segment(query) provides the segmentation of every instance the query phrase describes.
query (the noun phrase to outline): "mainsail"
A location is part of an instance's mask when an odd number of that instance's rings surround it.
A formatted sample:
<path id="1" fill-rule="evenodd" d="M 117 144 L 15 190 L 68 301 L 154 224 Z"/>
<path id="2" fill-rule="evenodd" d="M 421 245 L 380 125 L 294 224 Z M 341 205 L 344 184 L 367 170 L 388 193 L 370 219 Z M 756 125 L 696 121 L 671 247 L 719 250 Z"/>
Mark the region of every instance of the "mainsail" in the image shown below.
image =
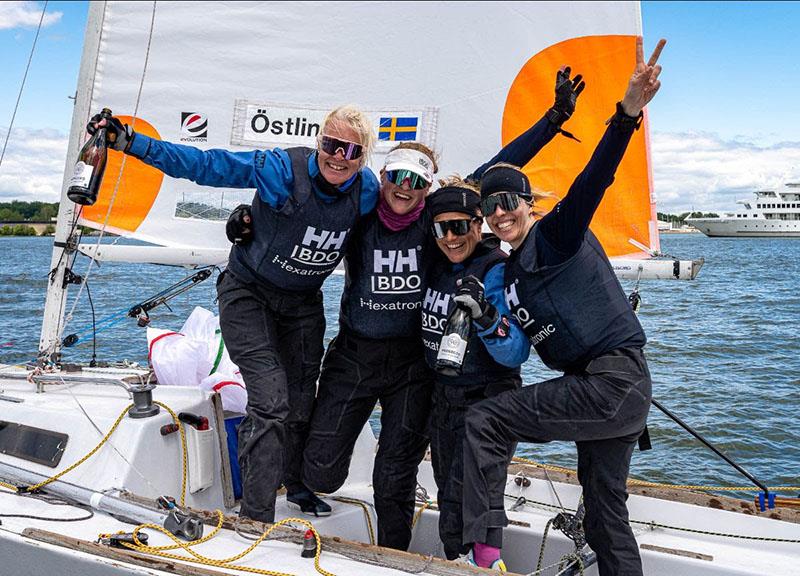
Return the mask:
<path id="1" fill-rule="evenodd" d="M 386 152 L 400 140 L 419 140 L 442 152 L 441 174 L 467 173 L 493 155 L 504 144 L 536 121 L 552 103 L 555 70 L 566 64 L 584 75 L 588 86 L 568 127 L 582 142 L 558 138 L 526 168 L 539 188 L 562 196 L 591 153 L 634 65 L 634 36 L 641 34 L 639 3 L 343 3 L 158 3 L 106 2 L 89 110 L 110 107 L 116 115 L 131 116 L 142 83 L 135 130 L 203 148 L 247 149 L 313 144 L 325 111 L 350 101 L 370 112 L 381 140 L 371 165 L 379 167 Z M 249 201 L 253 191 L 209 189 L 161 175 L 130 157 L 117 189 L 120 154 L 112 153 L 99 203 L 81 214 L 81 224 L 174 248 L 226 248 L 222 225 L 231 206 Z M 646 255 L 628 241 L 629 237 L 653 250 L 658 250 L 645 126 L 636 136 L 593 226 L 611 256 Z"/>
<path id="2" fill-rule="evenodd" d="M 567 127 L 581 142 L 559 136 L 525 168 L 536 187 L 560 198 L 589 159 L 633 67 L 635 39 L 642 31 L 639 2 L 464 2 L 111 2 L 91 2 L 65 176 L 66 184 L 89 117 L 105 106 L 146 135 L 204 148 L 245 149 L 313 145 L 325 113 L 338 105 L 351 102 L 370 113 L 380 140 L 370 166 L 380 168 L 385 154 L 400 141 L 417 139 L 441 153 L 440 175 L 470 173 L 544 114 L 553 101 L 555 72 L 565 64 L 585 77 L 587 86 Z M 210 188 L 165 176 L 132 157 L 111 151 L 98 203 L 81 211 L 77 223 L 147 242 L 155 246 L 79 245 L 80 251 L 95 258 L 182 265 L 223 264 L 229 249 L 223 223 L 234 206 L 250 202 L 254 191 Z M 620 277 L 694 278 L 702 262 L 646 259 L 659 251 L 648 143 L 648 123 L 645 117 L 592 224 Z M 57 349 L 65 289 L 55 280 L 49 288 L 40 349 Z M 61 256 L 69 236 L 74 206 L 62 197 L 52 264 L 55 279 L 65 275 L 66 262 Z"/>

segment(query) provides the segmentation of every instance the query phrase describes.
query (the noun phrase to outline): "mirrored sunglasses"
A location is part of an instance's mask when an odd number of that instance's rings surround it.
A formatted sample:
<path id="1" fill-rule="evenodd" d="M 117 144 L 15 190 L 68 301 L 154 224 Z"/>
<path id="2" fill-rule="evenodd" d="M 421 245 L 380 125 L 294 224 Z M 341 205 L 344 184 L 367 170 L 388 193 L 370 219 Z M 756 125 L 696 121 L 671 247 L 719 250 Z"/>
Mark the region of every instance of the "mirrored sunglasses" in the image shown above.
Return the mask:
<path id="1" fill-rule="evenodd" d="M 361 157 L 363 153 L 363 146 L 359 144 L 325 135 L 321 135 L 319 139 L 320 149 L 326 153 L 334 156 L 340 150 L 341 150 L 345 159 L 350 160 L 356 159 Z"/>
<path id="2" fill-rule="evenodd" d="M 438 239 L 444 239 L 446 236 L 448 231 L 450 231 L 457 236 L 462 236 L 466 234 L 470 231 L 470 223 L 478 219 L 476 217 L 471 219 L 462 219 L 443 221 L 434 223 L 432 228 L 434 236 Z"/>
<path id="3" fill-rule="evenodd" d="M 405 180 L 409 180 L 410 189 L 419 190 L 423 189 L 431 184 L 420 175 L 410 170 L 405 169 L 385 171 L 385 173 L 388 181 L 398 186 L 401 186 Z"/>
<path id="4" fill-rule="evenodd" d="M 519 205 L 519 195 L 515 194 L 512 192 L 499 192 L 481 200 L 481 211 L 484 216 L 491 216 L 499 205 L 503 210 L 503 212 L 511 212 L 512 210 L 516 210 Z"/>

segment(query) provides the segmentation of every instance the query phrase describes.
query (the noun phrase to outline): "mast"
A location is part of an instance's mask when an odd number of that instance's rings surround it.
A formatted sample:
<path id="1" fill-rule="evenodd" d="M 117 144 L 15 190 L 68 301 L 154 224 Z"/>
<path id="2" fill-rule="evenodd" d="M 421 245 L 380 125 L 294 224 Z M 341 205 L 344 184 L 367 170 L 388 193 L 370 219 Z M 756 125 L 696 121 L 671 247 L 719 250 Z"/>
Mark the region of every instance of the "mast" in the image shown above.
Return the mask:
<path id="1" fill-rule="evenodd" d="M 61 341 L 61 325 L 63 320 L 67 291 L 64 282 L 70 260 L 75 252 L 76 236 L 71 229 L 75 216 L 76 205 L 67 198 L 66 193 L 76 157 L 84 138 L 85 126 L 90 114 L 90 109 L 105 6 L 106 2 L 90 2 L 82 56 L 65 166 L 51 261 L 49 280 L 43 318 L 39 347 L 39 361 L 56 361 L 60 355 Z"/>

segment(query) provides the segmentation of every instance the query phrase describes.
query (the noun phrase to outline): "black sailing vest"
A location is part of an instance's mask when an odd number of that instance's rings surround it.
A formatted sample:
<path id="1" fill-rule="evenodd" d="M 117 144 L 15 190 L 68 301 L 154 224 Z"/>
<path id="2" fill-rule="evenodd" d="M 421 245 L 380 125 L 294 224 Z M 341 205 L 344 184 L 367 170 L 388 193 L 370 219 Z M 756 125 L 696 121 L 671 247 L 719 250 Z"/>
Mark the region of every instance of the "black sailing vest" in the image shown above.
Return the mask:
<path id="1" fill-rule="evenodd" d="M 291 161 L 294 180 L 292 193 L 280 209 L 275 209 L 263 202 L 257 192 L 252 204 L 254 238 L 247 245 L 233 245 L 228 267 L 236 276 L 246 281 L 263 283 L 271 287 L 290 292 L 312 292 L 319 289 L 344 256 L 351 230 L 359 215 L 361 188 L 361 174 L 357 176 L 350 192 L 327 204 L 317 196 L 308 173 L 308 159 L 315 150 L 305 147 L 286 148 Z"/>
<path id="2" fill-rule="evenodd" d="M 345 263 L 346 279 L 340 307 L 340 325 L 360 337 L 376 339 L 389 338 L 419 337 L 421 317 L 420 312 L 426 277 L 426 264 L 430 253 L 429 226 L 430 218 L 425 210 L 418 219 L 406 228 L 395 232 L 388 229 L 381 223 L 376 210 L 358 223 L 348 247 Z"/>
<path id="3" fill-rule="evenodd" d="M 505 299 L 510 309 L 544 363 L 550 368 L 565 371 L 581 370 L 591 360 L 605 353 L 624 347 L 644 347 L 646 336 L 620 284 L 604 251 L 593 233 L 589 229 L 577 253 L 561 264 L 541 267 L 537 263 L 536 242 L 539 231 L 536 224 L 519 249 L 512 251 L 505 268 Z"/>
<path id="4" fill-rule="evenodd" d="M 457 289 L 455 281 L 473 275 L 482 281 L 486 273 L 495 265 L 506 260 L 507 256 L 499 247 L 499 243 L 495 237 L 481 242 L 471 257 L 461 264 L 452 264 L 442 256 L 430 270 L 422 307 L 422 334 L 426 361 L 431 368 L 435 367 L 440 341 L 446 325 L 447 319 L 454 306 L 453 297 Z M 472 385 L 483 376 L 502 376 L 520 374 L 519 368 L 510 368 L 496 362 L 486 348 L 478 335 L 473 321 L 461 375 L 457 377 L 447 377 L 437 374 L 437 380 L 450 384 Z"/>

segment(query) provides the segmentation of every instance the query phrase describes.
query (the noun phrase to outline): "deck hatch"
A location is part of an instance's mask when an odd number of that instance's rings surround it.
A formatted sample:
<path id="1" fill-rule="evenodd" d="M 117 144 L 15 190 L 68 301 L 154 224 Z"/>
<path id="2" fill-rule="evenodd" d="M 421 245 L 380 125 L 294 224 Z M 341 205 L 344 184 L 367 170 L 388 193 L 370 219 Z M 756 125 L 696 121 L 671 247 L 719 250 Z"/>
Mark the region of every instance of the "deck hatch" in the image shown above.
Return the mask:
<path id="1" fill-rule="evenodd" d="M 61 433 L 7 421 L 0 420 L 0 453 L 10 455 L 21 459 L 40 464 L 53 468 L 57 467 L 65 450 L 69 435 Z"/>

